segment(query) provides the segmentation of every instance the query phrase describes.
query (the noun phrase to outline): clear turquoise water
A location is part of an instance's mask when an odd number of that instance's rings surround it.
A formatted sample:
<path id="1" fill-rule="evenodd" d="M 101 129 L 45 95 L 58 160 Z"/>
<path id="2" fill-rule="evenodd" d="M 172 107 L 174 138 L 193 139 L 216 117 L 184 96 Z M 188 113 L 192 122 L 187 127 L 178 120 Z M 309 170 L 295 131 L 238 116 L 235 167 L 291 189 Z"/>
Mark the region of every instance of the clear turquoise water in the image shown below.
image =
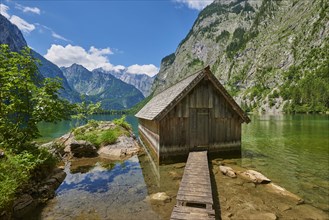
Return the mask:
<path id="1" fill-rule="evenodd" d="M 243 126 L 242 149 L 242 157 L 239 161 L 242 166 L 255 169 L 265 174 L 274 182 L 284 187 L 290 191 L 304 198 L 306 202 L 323 209 L 329 211 L 329 116 L 325 115 L 292 115 L 270 116 L 253 116 L 250 124 Z"/>
<path id="2" fill-rule="evenodd" d="M 236 160 L 240 165 L 249 169 L 253 169 L 262 172 L 275 183 L 300 196 L 308 203 L 327 211 L 329 210 L 329 116 L 323 115 L 291 115 L 271 116 L 265 115 L 263 116 L 251 116 L 251 123 L 242 127 L 242 158 Z M 98 172 L 96 176 L 91 173 L 89 179 L 87 172 L 83 181 L 87 178 L 89 182 L 77 182 L 78 185 L 72 185 L 66 180 L 58 190 L 58 199 L 63 197 L 68 188 L 79 189 L 83 186 L 89 189 L 99 188 L 99 184 L 105 184 L 105 192 L 96 192 L 100 200 L 104 199 L 102 195 L 107 196 L 109 190 L 104 179 L 113 178 L 130 178 L 126 173 L 133 173 L 135 182 L 132 186 L 137 183 L 144 184 L 145 172 L 144 177 L 138 165 L 138 159 L 133 161 L 132 171 L 127 165 L 124 169 L 119 166 L 100 172 L 94 169 L 91 169 L 93 173 Z M 39 125 L 43 140 L 47 140 L 61 136 L 70 130 L 74 122 L 65 121 L 56 124 L 42 123 Z M 92 118 L 96 120 L 111 120 L 121 116 L 109 115 L 97 115 Z M 127 121 L 133 125 L 134 132 L 137 132 L 137 119 L 132 116 L 127 116 Z M 146 194 L 144 186 L 141 192 L 140 202 L 144 204 L 141 200 Z M 77 174 L 70 173 L 71 177 L 77 178 Z"/>

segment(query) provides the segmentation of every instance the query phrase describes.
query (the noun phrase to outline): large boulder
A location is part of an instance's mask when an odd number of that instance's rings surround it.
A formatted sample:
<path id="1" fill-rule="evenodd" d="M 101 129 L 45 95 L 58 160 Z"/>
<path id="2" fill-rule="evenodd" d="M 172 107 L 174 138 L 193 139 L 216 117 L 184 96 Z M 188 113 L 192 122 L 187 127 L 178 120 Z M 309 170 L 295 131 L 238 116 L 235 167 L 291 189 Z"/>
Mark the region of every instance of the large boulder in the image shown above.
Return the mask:
<path id="1" fill-rule="evenodd" d="M 237 177 L 235 172 L 231 167 L 225 166 L 219 166 L 220 171 L 225 175 L 231 177 L 231 178 L 235 178 Z"/>
<path id="2" fill-rule="evenodd" d="M 97 153 L 98 153 L 100 157 L 106 158 L 114 160 L 121 160 L 132 156 L 138 153 L 140 149 L 139 145 L 137 143 L 133 138 L 134 137 L 128 137 L 124 135 L 119 137 L 116 143 L 109 145 L 104 146 L 99 149 Z"/>
<path id="3" fill-rule="evenodd" d="M 262 184 L 266 184 L 271 182 L 271 180 L 267 178 L 267 177 L 260 173 L 256 171 L 252 170 L 248 170 L 240 174 L 244 177 L 250 180 L 255 183 L 260 184 L 260 183 Z"/>
<path id="4" fill-rule="evenodd" d="M 96 147 L 94 145 L 87 141 L 80 140 L 78 141 L 72 141 L 72 143 L 70 145 L 70 150 L 72 154 L 72 156 L 80 158 L 83 157 L 94 157 L 98 156 Z"/>

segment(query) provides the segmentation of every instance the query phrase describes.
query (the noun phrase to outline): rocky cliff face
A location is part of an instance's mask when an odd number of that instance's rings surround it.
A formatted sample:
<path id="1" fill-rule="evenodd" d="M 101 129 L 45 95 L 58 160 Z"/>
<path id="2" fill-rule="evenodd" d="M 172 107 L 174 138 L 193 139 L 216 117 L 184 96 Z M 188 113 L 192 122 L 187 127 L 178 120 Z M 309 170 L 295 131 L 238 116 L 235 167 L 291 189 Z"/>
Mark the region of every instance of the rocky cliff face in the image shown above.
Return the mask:
<path id="1" fill-rule="evenodd" d="M 71 102 L 79 102 L 80 98 L 79 93 L 78 93 L 72 89 L 60 68 L 51 62 L 46 59 L 38 53 L 32 50 L 32 53 L 35 58 L 41 61 L 40 65 L 38 65 L 39 72 L 40 72 L 43 77 L 48 78 L 55 78 L 57 77 L 61 79 L 62 85 L 64 89 L 60 89 L 60 97 L 70 101 Z"/>
<path id="2" fill-rule="evenodd" d="M 63 67 L 61 68 L 70 86 L 81 95 L 85 95 L 88 100 L 95 102 L 101 101 L 103 109 L 117 109 L 117 110 L 129 108 L 145 98 L 144 97 L 143 94 L 137 89 L 133 86 L 126 83 L 116 78 L 110 74 L 104 72 L 99 70 L 95 70 L 91 72 L 82 66 L 77 64 L 73 64 L 73 65 L 67 68 Z"/>
<path id="3" fill-rule="evenodd" d="M 146 97 L 150 95 L 153 82 L 154 82 L 155 77 L 151 77 L 147 75 L 143 74 L 131 74 L 126 72 L 126 70 L 118 71 L 120 72 L 110 71 L 106 71 L 100 68 L 96 70 L 99 71 L 110 74 L 128 84 L 132 85 L 137 88 L 137 89 L 143 93 L 144 97 Z"/>
<path id="4" fill-rule="evenodd" d="M 41 61 L 38 67 L 39 71 L 43 77 L 48 78 L 54 78 L 58 77 L 62 80 L 62 84 L 64 89 L 60 90 L 60 97 L 68 100 L 72 102 L 78 101 L 79 97 L 77 93 L 72 90 L 59 67 L 49 61 L 35 51 L 31 50 L 33 56 L 37 59 Z M 0 44 L 8 44 L 11 50 L 17 52 L 21 51 L 25 47 L 27 47 L 27 44 L 21 32 L 17 26 L 13 25 L 10 21 L 0 14 Z"/>
<path id="5" fill-rule="evenodd" d="M 11 50 L 16 52 L 20 51 L 23 47 L 27 46 L 27 44 L 20 30 L 7 19 L 2 15 L 0 13 L 0 43 L 3 44 L 8 44 Z"/>
<path id="6" fill-rule="evenodd" d="M 212 71 L 241 105 L 246 109 L 270 112 L 293 111 L 328 111 L 329 87 L 320 81 L 329 81 L 328 71 L 329 55 L 329 11 L 328 2 L 323 0 L 307 1 L 253 0 L 248 1 L 240 0 L 217 0 L 201 11 L 191 30 L 178 46 L 176 52 L 162 59 L 161 66 L 153 87 L 156 93 L 173 84 L 182 78 L 209 64 Z"/>

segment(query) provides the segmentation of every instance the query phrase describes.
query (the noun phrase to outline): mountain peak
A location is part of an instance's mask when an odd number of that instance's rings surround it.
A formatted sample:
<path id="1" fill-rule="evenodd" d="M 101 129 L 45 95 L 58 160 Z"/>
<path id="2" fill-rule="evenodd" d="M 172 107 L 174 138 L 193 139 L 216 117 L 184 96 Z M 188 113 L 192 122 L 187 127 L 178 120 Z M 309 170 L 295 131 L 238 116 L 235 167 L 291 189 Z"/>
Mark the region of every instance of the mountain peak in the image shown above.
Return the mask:
<path id="1" fill-rule="evenodd" d="M 217 3 L 223 5 L 228 5 L 232 3 L 238 2 L 238 0 L 215 0 L 214 3 Z"/>
<path id="2" fill-rule="evenodd" d="M 86 95 L 88 100 L 93 102 L 102 101 L 102 109 L 123 109 L 131 107 L 144 98 L 141 92 L 133 86 L 126 83 L 116 78 L 112 75 L 101 70 L 101 68 L 96 69 L 91 72 L 85 68 L 81 65 L 77 64 L 74 64 L 66 68 L 62 68 L 64 74 L 68 81 L 70 86 L 75 89 L 78 93 Z"/>
<path id="3" fill-rule="evenodd" d="M 80 64 L 74 63 L 70 66 L 66 68 L 70 68 L 81 69 L 89 71 L 89 70 L 82 65 Z"/>
<path id="4" fill-rule="evenodd" d="M 9 45 L 10 49 L 17 52 L 23 49 L 23 47 L 25 47 L 28 45 L 27 44 L 21 32 L 16 25 L 12 24 L 7 18 L 0 14 L 0 43 Z"/>
<path id="5" fill-rule="evenodd" d="M 62 79 L 63 89 L 60 90 L 60 97 L 68 100 L 74 102 L 79 100 L 79 98 L 75 92 L 71 89 L 68 83 L 59 67 L 54 64 L 46 59 L 41 55 L 35 51 L 31 50 L 32 56 L 37 59 L 41 62 L 38 66 L 39 71 L 43 77 L 48 78 L 54 78 L 58 77 Z M 12 24 L 7 18 L 0 14 L 0 44 L 7 44 L 11 50 L 17 52 L 22 50 L 27 44 L 21 32 L 16 25 Z"/>
<path id="6" fill-rule="evenodd" d="M 124 82 L 134 86 L 135 87 L 140 91 L 142 92 L 145 97 L 146 97 L 151 93 L 151 89 L 155 76 L 151 77 L 145 74 L 134 74 L 127 72 L 127 68 L 124 69 L 119 71 L 112 71 L 104 70 L 103 68 L 100 68 L 93 70 L 93 72 L 97 71 L 102 73 L 111 75 L 118 79 L 122 80 Z"/>

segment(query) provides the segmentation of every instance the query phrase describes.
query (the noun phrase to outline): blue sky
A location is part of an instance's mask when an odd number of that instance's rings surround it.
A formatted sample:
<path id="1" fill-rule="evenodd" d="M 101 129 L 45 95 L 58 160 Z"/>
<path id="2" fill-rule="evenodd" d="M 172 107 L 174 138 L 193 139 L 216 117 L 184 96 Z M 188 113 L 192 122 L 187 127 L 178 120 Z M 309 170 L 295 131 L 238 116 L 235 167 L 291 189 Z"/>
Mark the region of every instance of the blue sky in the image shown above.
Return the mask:
<path id="1" fill-rule="evenodd" d="M 186 35 L 191 28 L 200 10 L 212 1 L 204 0 L 151 0 L 145 1 L 137 0 L 125 1 L 113 0 L 91 1 L 82 0 L 78 1 L 67 1 L 63 0 L 55 1 L 42 0 L 36 1 L 23 1 L 1 0 L 0 12 L 21 29 L 29 46 L 59 66 L 69 66 L 73 63 L 80 63 L 90 70 L 100 67 L 109 70 L 120 70 L 125 69 L 131 73 L 144 73 L 152 76 L 159 70 L 161 58 L 175 51 L 179 43 Z"/>

